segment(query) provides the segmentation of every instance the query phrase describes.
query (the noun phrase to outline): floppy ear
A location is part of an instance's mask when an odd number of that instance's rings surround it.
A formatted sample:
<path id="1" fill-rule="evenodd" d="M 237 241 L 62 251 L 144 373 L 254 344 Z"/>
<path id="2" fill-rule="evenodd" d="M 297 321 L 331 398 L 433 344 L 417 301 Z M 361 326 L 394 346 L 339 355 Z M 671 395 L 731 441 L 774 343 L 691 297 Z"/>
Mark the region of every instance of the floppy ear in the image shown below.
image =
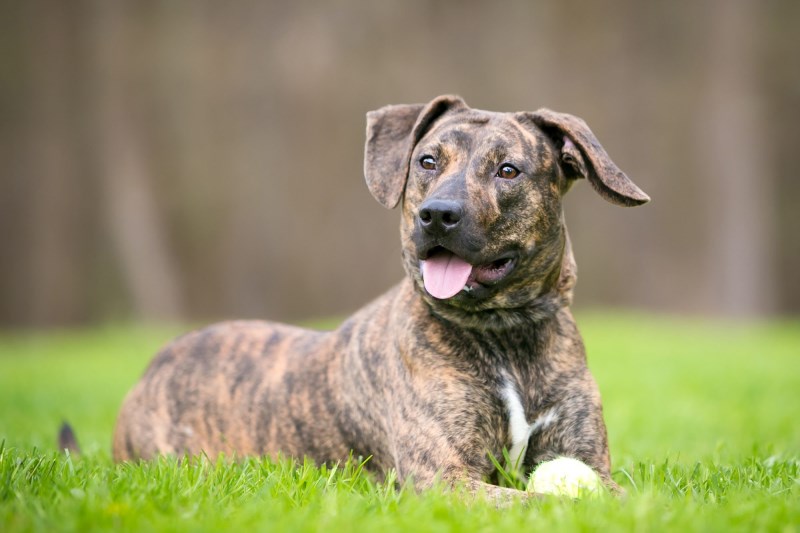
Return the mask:
<path id="1" fill-rule="evenodd" d="M 397 205 L 404 191 L 409 169 L 410 157 L 415 146 L 436 119 L 448 111 L 468 108 L 459 96 L 445 95 L 438 97 L 427 104 L 387 106 L 367 113 L 367 125 L 365 151 L 364 172 L 368 187 L 373 196 L 384 206 L 391 209 Z"/>
<path id="2" fill-rule="evenodd" d="M 647 202 L 651 199 L 615 165 L 585 122 L 581 119 L 569 114 L 555 112 L 548 109 L 540 109 L 533 113 L 526 114 L 535 124 L 551 137 L 561 152 L 560 159 L 568 177 L 584 177 L 603 198 L 618 205 L 627 206 L 637 206 Z"/>

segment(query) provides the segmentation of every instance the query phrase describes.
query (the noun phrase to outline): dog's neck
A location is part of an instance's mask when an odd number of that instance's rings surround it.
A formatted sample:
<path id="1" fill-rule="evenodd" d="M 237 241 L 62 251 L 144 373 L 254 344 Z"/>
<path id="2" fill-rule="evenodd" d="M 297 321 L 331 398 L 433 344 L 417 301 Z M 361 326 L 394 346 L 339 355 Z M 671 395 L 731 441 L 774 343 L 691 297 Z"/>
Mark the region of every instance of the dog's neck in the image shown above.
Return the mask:
<path id="1" fill-rule="evenodd" d="M 501 370 L 515 374 L 521 369 L 528 368 L 532 359 L 548 351 L 548 347 L 564 332 L 574 327 L 574 322 L 568 307 L 553 305 L 553 310 L 541 308 L 541 314 L 523 311 L 511 317 L 511 310 L 507 317 L 493 316 L 495 322 L 478 327 L 479 319 L 466 326 L 462 322 L 443 317 L 434 311 L 416 291 L 408 279 L 401 286 L 399 295 L 411 308 L 409 313 L 400 319 L 408 321 L 399 325 L 401 331 L 414 332 L 425 331 L 425 337 L 437 346 L 436 353 L 446 358 L 452 357 L 453 364 L 482 367 L 482 373 L 500 380 L 503 376 Z M 415 364 L 426 364 L 418 359 L 429 352 L 425 350 L 411 350 L 406 356 L 415 360 Z M 408 345 L 417 345 L 420 339 L 415 334 Z M 422 324 L 412 321 L 427 317 Z M 496 327 L 500 321 L 504 327 Z M 442 361 L 430 361 L 435 365 Z"/>
<path id="2" fill-rule="evenodd" d="M 550 291 L 539 296 L 530 304 L 523 307 L 490 309 L 474 312 L 470 312 L 458 309 L 431 306 L 424 302 L 431 314 L 441 321 L 447 323 L 450 327 L 478 332 L 489 332 L 497 334 L 512 334 L 516 331 L 538 329 L 542 324 L 552 321 L 561 310 L 568 308 L 569 300 L 565 295 L 558 291 Z"/>
<path id="3" fill-rule="evenodd" d="M 460 309 L 441 306 L 432 306 L 418 291 L 411 280 L 406 278 L 399 287 L 402 298 L 412 307 L 418 308 L 422 312 L 418 316 L 429 316 L 441 328 L 448 331 L 469 336 L 484 335 L 502 337 L 512 341 L 527 333 L 541 332 L 548 329 L 560 320 L 560 316 L 565 314 L 571 316 L 569 309 L 569 298 L 572 292 L 562 293 L 560 288 L 565 285 L 571 286 L 575 281 L 567 282 L 562 275 L 550 290 L 536 298 L 532 304 L 524 307 L 507 309 L 493 309 L 476 312 L 468 312 Z M 404 326 L 410 329 L 420 326 L 408 324 Z"/>

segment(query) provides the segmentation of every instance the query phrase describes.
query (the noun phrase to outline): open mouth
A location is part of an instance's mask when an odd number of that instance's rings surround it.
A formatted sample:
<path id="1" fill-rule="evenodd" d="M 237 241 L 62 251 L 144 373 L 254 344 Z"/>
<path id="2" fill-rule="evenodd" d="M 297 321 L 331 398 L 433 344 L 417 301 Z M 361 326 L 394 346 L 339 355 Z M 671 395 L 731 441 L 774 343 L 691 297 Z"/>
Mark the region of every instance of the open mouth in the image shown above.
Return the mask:
<path id="1" fill-rule="evenodd" d="M 425 289 L 433 297 L 439 299 L 448 299 L 463 291 L 469 292 L 480 287 L 497 283 L 506 277 L 513 269 L 515 265 L 515 260 L 513 256 L 505 255 L 491 262 L 479 265 L 472 265 L 457 255 L 442 247 L 438 246 L 428 252 L 425 259 L 421 260 L 421 270 Z"/>

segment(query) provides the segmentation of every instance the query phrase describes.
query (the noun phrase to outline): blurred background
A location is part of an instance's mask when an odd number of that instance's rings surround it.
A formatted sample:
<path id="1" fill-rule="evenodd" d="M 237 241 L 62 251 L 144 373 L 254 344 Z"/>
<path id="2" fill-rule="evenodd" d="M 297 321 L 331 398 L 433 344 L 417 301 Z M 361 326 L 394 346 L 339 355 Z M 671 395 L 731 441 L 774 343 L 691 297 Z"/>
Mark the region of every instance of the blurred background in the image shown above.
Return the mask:
<path id="1" fill-rule="evenodd" d="M 800 3 L 793 0 L 741 0 L 697 2 L 479 1 L 392 0 L 380 1 L 126 1 L 1 0 L 0 5 L 0 328 L 76 325 L 117 321 L 204 321 L 232 316 L 291 320 L 348 314 L 401 279 L 398 211 L 384 210 L 368 193 L 362 173 L 365 112 L 387 104 L 425 102 L 442 93 L 460 93 L 472 107 L 502 111 L 532 110 L 544 106 L 584 117 L 617 164 L 654 199 L 644 207 L 625 209 L 603 202 L 586 183 L 575 186 L 566 200 L 567 218 L 579 267 L 576 308 L 630 308 L 715 316 L 756 317 L 800 313 L 800 178 L 797 169 L 800 110 Z"/>

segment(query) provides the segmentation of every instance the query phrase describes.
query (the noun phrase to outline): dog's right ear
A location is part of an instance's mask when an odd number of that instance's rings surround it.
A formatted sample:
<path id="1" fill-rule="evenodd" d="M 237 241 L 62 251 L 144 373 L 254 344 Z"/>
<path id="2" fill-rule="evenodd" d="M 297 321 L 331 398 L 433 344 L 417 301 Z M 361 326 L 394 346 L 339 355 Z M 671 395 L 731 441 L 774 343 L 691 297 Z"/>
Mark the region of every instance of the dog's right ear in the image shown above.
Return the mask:
<path id="1" fill-rule="evenodd" d="M 397 205 L 403 195 L 409 170 L 410 157 L 415 146 L 434 122 L 448 111 L 468 108 L 465 103 L 459 96 L 445 95 L 436 98 L 427 104 L 405 105 L 391 105 L 367 113 L 367 126 L 365 150 L 364 172 L 368 187 L 373 196 L 384 206 L 391 209 Z"/>

